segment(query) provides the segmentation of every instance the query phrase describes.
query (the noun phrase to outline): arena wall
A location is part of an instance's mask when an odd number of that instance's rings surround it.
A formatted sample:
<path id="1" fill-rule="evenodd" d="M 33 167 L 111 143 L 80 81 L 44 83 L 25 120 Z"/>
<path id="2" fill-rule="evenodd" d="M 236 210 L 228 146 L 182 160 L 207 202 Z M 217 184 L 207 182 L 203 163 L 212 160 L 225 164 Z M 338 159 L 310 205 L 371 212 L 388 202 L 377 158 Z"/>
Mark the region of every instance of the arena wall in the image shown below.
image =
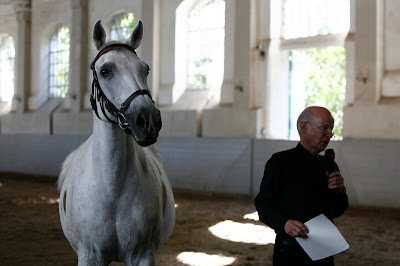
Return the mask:
<path id="1" fill-rule="evenodd" d="M 266 161 L 276 152 L 294 147 L 298 143 L 293 141 L 256 139 L 250 138 L 214 138 L 182 137 L 161 137 L 157 144 L 162 156 L 164 166 L 174 189 L 213 193 L 218 193 L 254 197 L 258 192 Z M 335 150 L 337 161 L 342 173 L 351 204 L 355 205 L 400 207 L 398 174 L 400 166 L 400 161 L 396 147 L 400 144 L 399 140 L 348 139 L 340 142 L 331 142 L 330 147 Z M 0 162 L 0 171 L 49 176 L 56 178 L 60 171 L 61 165 L 66 156 L 80 145 L 89 136 L 83 135 L 52 135 L 15 134 L 0 136 L 0 144 L 3 156 Z"/>

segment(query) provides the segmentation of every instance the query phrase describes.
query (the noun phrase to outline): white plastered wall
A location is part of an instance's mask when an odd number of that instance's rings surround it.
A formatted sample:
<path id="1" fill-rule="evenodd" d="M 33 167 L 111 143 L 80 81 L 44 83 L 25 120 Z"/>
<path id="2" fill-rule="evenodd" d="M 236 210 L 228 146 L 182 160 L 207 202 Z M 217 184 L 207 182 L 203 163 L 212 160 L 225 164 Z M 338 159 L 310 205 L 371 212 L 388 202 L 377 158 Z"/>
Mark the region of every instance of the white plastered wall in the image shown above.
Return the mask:
<path id="1" fill-rule="evenodd" d="M 17 65 L 16 81 L 16 93 L 13 100 L 13 105 L 16 112 L 12 112 L 2 117 L 2 125 L 1 132 L 7 134 L 22 134 L 26 133 L 37 134 L 51 134 L 52 130 L 51 117 L 52 112 L 59 106 L 62 100 L 48 100 L 48 67 L 49 41 L 51 36 L 57 28 L 62 25 L 70 27 L 71 9 L 70 1 L 54 0 L 49 6 L 49 1 L 43 0 L 37 0 L 33 2 L 31 7 L 25 7 L 22 11 L 18 20 L 17 34 L 25 37 L 25 43 L 31 50 L 27 50 L 17 44 L 19 51 L 24 51 L 25 55 L 23 59 L 19 58 L 16 64 L 24 64 L 24 67 Z M 22 85 L 17 83 L 23 81 Z"/>
<path id="2" fill-rule="evenodd" d="M 62 26 L 67 26 L 71 31 L 71 6 L 70 1 L 66 1 L 58 0 L 49 5 L 49 1 L 45 0 L 37 0 L 33 2 L 32 9 L 32 51 L 31 58 L 32 62 L 31 73 L 31 81 L 32 87 L 29 98 L 28 105 L 28 110 L 37 110 L 42 104 L 48 100 L 49 86 L 49 82 L 48 78 L 49 74 L 49 61 L 50 39 L 57 29 Z"/>
<path id="3" fill-rule="evenodd" d="M 250 71 L 253 60 L 254 47 L 250 46 L 255 42 L 250 38 L 255 36 L 250 33 L 255 14 L 251 12 L 251 7 L 256 2 L 252 1 L 240 1 L 226 1 L 225 46 L 225 60 L 224 79 L 221 91 L 221 102 L 210 100 L 203 111 L 202 120 L 202 136 L 207 137 L 219 137 L 223 136 L 238 137 L 249 136 L 256 137 L 260 135 L 261 130 L 261 126 L 262 109 L 251 103 L 252 96 L 254 89 L 254 83 L 251 83 Z"/>
<path id="4" fill-rule="evenodd" d="M 384 73 L 382 85 L 382 97 L 400 97 L 400 54 L 398 48 L 400 44 L 400 16 L 398 16 L 398 12 L 400 9 L 400 2 L 393 0 L 386 0 L 382 10 L 384 29 L 384 42 L 383 46 L 384 54 Z"/>
<path id="5" fill-rule="evenodd" d="M 195 91 L 186 89 L 187 35 L 187 20 L 191 9 L 200 1 L 194 0 L 171 0 L 159 2 L 160 19 L 155 31 L 159 32 L 160 48 L 159 54 L 160 70 L 157 81 L 158 101 L 162 109 L 164 126 L 161 135 L 170 136 L 255 136 L 259 111 L 249 109 L 249 53 L 250 49 L 248 40 L 250 8 L 250 2 L 240 1 L 225 1 L 225 42 L 224 75 L 222 87 L 206 91 Z M 238 23 L 239 19 L 243 23 Z"/>
<path id="6" fill-rule="evenodd" d="M 12 36 L 14 39 L 14 41 L 16 41 L 17 35 L 16 36 L 17 28 L 17 23 L 15 9 L 12 5 L 5 5 L 1 7 L 0 12 L 0 33 L 5 33 Z"/>
<path id="7" fill-rule="evenodd" d="M 258 136 L 258 125 L 265 126 L 271 137 L 281 121 L 267 111 L 278 110 L 284 103 L 284 91 L 274 91 L 274 84 L 285 83 L 285 73 L 274 71 L 281 61 L 279 53 L 279 37 L 269 34 L 267 30 L 276 29 L 275 25 L 260 25 L 274 14 L 273 8 L 280 0 L 226 0 L 226 38 L 224 83 L 221 90 L 221 102 L 211 102 L 207 105 L 202 117 L 190 110 L 193 99 L 184 100 L 180 105 L 178 100 L 173 106 L 180 108 L 171 121 L 163 116 L 169 112 L 162 111 L 164 128 L 168 136 L 196 136 L 201 131 L 203 136 L 217 136 L 221 138 L 160 138 L 159 146 L 165 157 L 165 165 L 169 172 L 180 174 L 170 176 L 178 188 L 202 190 L 205 184 L 209 190 L 224 192 L 224 187 L 219 185 L 213 188 L 213 181 L 218 181 L 220 177 L 228 178 L 231 173 L 235 173 L 235 185 L 238 189 L 225 192 L 246 193 L 251 183 L 254 196 L 258 185 L 255 178 L 261 178 L 259 172 L 271 153 L 294 146 L 292 142 L 271 140 L 253 140 L 253 136 Z M 338 160 L 345 175 L 350 195 L 357 204 L 375 205 L 400 207 L 396 192 L 400 184 L 396 178 L 399 164 L 396 154 L 400 131 L 398 119 L 400 112 L 400 103 L 397 92 L 397 76 L 400 66 L 400 60 L 397 52 L 399 45 L 398 35 L 400 7 L 396 0 L 364 0 L 352 2 L 352 29 L 346 39 L 347 79 L 346 107 L 344 117 L 344 129 L 345 141 L 331 144 L 339 151 Z M 51 0 L 34 0 L 32 8 L 31 60 L 30 65 L 32 80 L 28 95 L 31 110 L 10 116 L 4 128 L 2 115 L 0 140 L 2 153 L 9 155 L 1 160 L 5 170 L 39 174 L 48 173 L 56 175 L 63 158 L 75 147 L 91 133 L 92 113 L 85 98 L 86 109 L 70 115 L 70 121 L 61 116 L 50 122 L 56 115 L 48 110 L 38 119 L 39 109 L 47 99 L 39 93 L 47 93 L 47 88 L 42 88 L 40 76 L 37 69 L 41 62 L 42 39 L 60 24 L 71 25 L 71 1 Z M 163 36 L 175 31 L 174 19 L 165 16 L 173 15 L 181 0 L 154 0 L 135 1 L 90 0 L 89 5 L 89 15 L 87 28 L 89 52 L 84 60 L 87 68 L 82 69 L 88 77 L 87 87 L 81 88 L 88 95 L 90 89 L 89 64 L 93 57 L 91 38 L 93 25 L 99 19 L 107 19 L 115 12 L 121 10 L 131 12 L 144 22 L 145 32 L 139 54 L 148 63 L 156 62 L 152 69 L 160 69 L 154 89 L 163 89 L 162 85 L 173 84 L 175 76 L 175 38 Z M 0 32 L 8 32 L 19 43 L 16 14 L 13 6 L 0 6 Z M 226 153 L 230 155 L 226 163 L 218 163 L 217 171 L 205 171 L 198 175 L 197 169 L 206 169 L 211 162 L 217 164 Z M 260 42 L 264 45 L 269 58 L 262 61 L 254 45 Z M 233 171 L 231 166 L 236 164 L 237 159 L 246 163 L 245 174 Z M 232 149 L 232 145 L 254 145 L 248 149 L 257 151 L 255 155 L 244 149 Z M 154 14 L 161 14 L 159 23 L 164 28 L 152 26 Z M 58 16 L 49 14 L 50 18 L 41 18 L 41 12 L 59 12 L 63 13 Z M 55 131 L 56 120 L 65 124 L 62 131 Z M 191 127 L 170 128 L 174 120 L 178 125 L 187 124 Z M 262 103 L 263 111 L 249 109 L 250 104 L 257 107 Z M 44 158 L 37 156 L 38 150 L 47 152 Z M 245 136 L 249 139 L 228 139 L 232 136 Z M 209 151 L 215 151 L 217 159 L 210 158 Z M 188 161 L 183 171 L 181 158 Z M 201 129 L 197 128 L 199 119 L 203 122 Z M 258 18 L 254 18 L 254 10 L 259 11 Z M 57 165 L 50 160 L 57 157 Z M 159 51 L 154 51 L 152 47 L 159 47 Z M 248 165 L 255 165 L 251 171 Z M 258 5 L 259 9 L 254 9 L 254 4 Z M 251 81 L 252 74 L 257 76 Z M 259 119 L 259 111 L 263 117 Z M 43 146 L 43 142 L 51 142 Z"/>
<path id="8" fill-rule="evenodd" d="M 283 1 L 277 0 L 269 0 L 271 1 L 259 2 L 264 4 L 264 16 L 260 15 L 260 19 L 266 18 L 266 24 L 263 29 L 263 33 L 260 32 L 264 37 L 260 43 L 265 47 L 266 57 L 266 65 L 264 73 L 259 73 L 259 75 L 265 75 L 266 79 L 265 84 L 262 104 L 263 104 L 262 134 L 264 138 L 273 139 L 284 139 L 288 136 L 287 121 L 289 114 L 289 89 L 289 83 L 288 79 L 289 75 L 288 54 L 288 50 L 281 50 L 281 44 L 282 8 Z"/>
<path id="9" fill-rule="evenodd" d="M 283 127 L 281 116 L 285 116 L 285 91 L 275 89 L 284 87 L 286 73 L 276 70 L 280 64 L 284 64 L 282 55 L 279 51 L 279 40 L 278 33 L 274 32 L 278 27 L 272 23 L 279 20 L 271 17 L 277 14 L 274 9 L 280 4 L 280 0 L 254 0 L 250 1 L 226 1 L 226 25 L 224 82 L 221 89 L 221 101 L 210 101 L 205 104 L 197 102 L 197 95 L 187 95 L 165 109 L 165 125 L 173 125 L 169 128 L 165 127 L 164 135 L 215 136 L 260 136 L 260 127 L 264 128 L 265 138 L 274 138 L 276 129 Z M 398 92 L 398 73 L 400 68 L 399 57 L 397 52 L 400 4 L 394 0 L 377 1 L 373 0 L 351 1 L 352 13 L 351 31 L 346 39 L 347 77 L 346 106 L 344 112 L 344 137 L 380 138 L 387 139 L 399 138 L 400 126 L 397 121 L 400 103 Z M 138 54 L 150 65 L 156 63 L 151 69 L 159 69 L 154 78 L 153 90 L 160 93 L 159 101 L 162 102 L 164 88 L 175 84 L 175 32 L 176 10 L 183 0 L 155 1 L 110 1 L 88 1 L 89 16 L 87 30 L 89 51 L 84 63 L 88 66 L 93 56 L 91 37 L 93 24 L 99 19 L 108 20 L 115 12 L 122 11 L 133 12 L 137 18 L 146 21 L 144 39 Z M 47 100 L 47 39 L 59 24 L 71 27 L 72 21 L 71 1 L 51 0 L 35 0 L 32 5 L 31 28 L 31 54 L 30 73 L 28 77 L 16 80 L 16 84 L 30 80 L 27 96 L 28 116 L 34 115 Z M 18 25 L 14 5 L 2 5 L 0 27 L 14 37 L 18 45 Z M 13 116 L 10 120 L 20 133 L 27 132 L 52 132 L 50 123 L 41 121 L 37 123 L 32 122 L 33 129 L 26 126 L 26 119 L 17 119 Z M 87 112 L 82 117 L 91 117 L 89 102 L 90 84 L 91 79 L 89 68 L 84 68 L 84 73 L 87 77 L 87 85 L 81 88 L 86 96 L 83 100 L 84 108 L 77 113 Z M 260 58 L 254 45 L 262 44 L 267 55 L 264 59 Z M 44 111 L 47 121 L 51 116 L 48 106 Z M 172 109 L 177 114 L 171 116 L 168 109 Z M 66 127 L 62 134 L 68 134 L 70 128 Z M 45 124 L 42 131 L 38 128 L 41 123 Z M 158 19 L 159 26 L 152 24 Z M 262 110 L 248 108 L 258 108 L 261 104 Z M 78 123 L 76 133 L 80 133 Z M 86 128 L 84 134 L 92 129 Z M 5 131 L 9 133 L 16 132 L 13 130 Z M 153 45 L 159 50 L 155 51 Z"/>
<path id="10" fill-rule="evenodd" d="M 400 21 L 399 17 L 400 5 L 398 1 L 392 0 L 378 1 L 369 0 L 365 1 L 356 1 L 353 5 L 355 12 L 354 27 L 355 31 L 354 35 L 348 37 L 349 48 L 354 52 L 353 56 L 345 55 L 348 57 L 347 84 L 346 106 L 344 110 L 344 123 L 343 134 L 345 138 L 358 138 L 397 139 L 400 135 L 400 124 L 398 120 L 400 113 L 400 89 L 399 85 L 400 59 L 397 51 L 400 44 L 400 40 L 398 36 Z"/>
<path id="11" fill-rule="evenodd" d="M 156 74 L 154 86 L 157 93 L 157 102 L 162 113 L 163 125 L 160 135 L 167 136 L 200 136 L 201 126 L 199 121 L 201 109 L 204 107 L 204 100 L 207 99 L 207 93 L 196 91 L 191 92 L 186 90 L 187 79 L 187 69 L 186 65 L 187 57 L 187 24 L 189 12 L 198 1 L 196 0 L 163 0 L 156 3 L 159 17 L 155 26 L 155 33 L 159 35 L 156 38 L 159 42 L 156 54 L 160 56 L 157 60 L 159 64 L 159 68 Z"/>

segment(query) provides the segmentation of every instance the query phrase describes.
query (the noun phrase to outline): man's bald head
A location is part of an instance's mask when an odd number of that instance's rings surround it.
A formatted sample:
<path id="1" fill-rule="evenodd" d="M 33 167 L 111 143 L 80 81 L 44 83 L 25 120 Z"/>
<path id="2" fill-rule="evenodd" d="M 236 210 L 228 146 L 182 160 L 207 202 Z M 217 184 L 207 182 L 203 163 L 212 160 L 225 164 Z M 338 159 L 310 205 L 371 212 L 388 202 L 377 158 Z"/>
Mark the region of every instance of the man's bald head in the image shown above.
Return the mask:
<path id="1" fill-rule="evenodd" d="M 312 122 L 314 118 L 315 117 L 319 115 L 328 113 L 332 118 L 333 120 L 333 118 L 329 110 L 323 107 L 315 106 L 312 106 L 308 107 L 302 112 L 298 118 L 297 123 L 297 129 L 300 136 L 300 126 L 302 122 Z"/>
<path id="2" fill-rule="evenodd" d="M 332 131 L 334 124 L 334 120 L 329 110 L 323 107 L 313 106 L 305 109 L 300 115 L 297 121 L 297 127 L 300 137 L 300 142 L 304 148 L 305 148 L 313 154 L 316 154 L 326 149 L 326 148 L 329 143 L 330 139 L 333 135 Z"/>

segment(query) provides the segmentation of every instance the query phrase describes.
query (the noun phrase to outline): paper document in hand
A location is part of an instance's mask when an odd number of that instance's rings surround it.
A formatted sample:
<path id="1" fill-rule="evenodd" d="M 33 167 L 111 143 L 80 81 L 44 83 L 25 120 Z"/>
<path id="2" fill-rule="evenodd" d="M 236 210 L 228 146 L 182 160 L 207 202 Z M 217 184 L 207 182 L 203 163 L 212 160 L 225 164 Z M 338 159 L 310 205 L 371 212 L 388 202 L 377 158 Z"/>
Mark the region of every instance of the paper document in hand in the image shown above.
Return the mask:
<path id="1" fill-rule="evenodd" d="M 349 245 L 336 227 L 325 215 L 321 214 L 305 223 L 309 230 L 308 238 L 295 237 L 297 241 L 300 245 L 310 257 L 313 261 L 323 259 L 327 257 L 335 255 L 348 249 Z"/>

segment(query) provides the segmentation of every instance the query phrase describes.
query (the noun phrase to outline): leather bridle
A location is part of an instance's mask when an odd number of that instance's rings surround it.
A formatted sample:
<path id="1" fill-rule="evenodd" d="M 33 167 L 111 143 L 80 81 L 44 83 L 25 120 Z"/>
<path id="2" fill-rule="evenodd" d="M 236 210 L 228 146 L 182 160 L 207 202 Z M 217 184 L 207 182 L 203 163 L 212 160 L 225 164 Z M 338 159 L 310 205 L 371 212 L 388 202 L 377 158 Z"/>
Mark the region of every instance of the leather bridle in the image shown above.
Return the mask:
<path id="1" fill-rule="evenodd" d="M 95 64 L 98 59 L 104 54 L 114 49 L 123 48 L 127 49 L 137 55 L 135 51 L 131 46 L 124 44 L 112 44 L 105 47 L 101 50 L 98 53 L 91 64 L 90 67 L 93 73 L 92 92 L 90 98 L 91 105 L 93 110 L 98 118 L 103 121 L 100 117 L 98 112 L 97 107 L 96 101 L 100 103 L 100 106 L 103 114 L 108 121 L 114 124 L 118 124 L 120 128 L 124 130 L 128 135 L 133 134 L 124 114 L 127 109 L 132 101 L 137 97 L 141 95 L 148 95 L 154 104 L 151 94 L 149 90 L 144 90 L 140 89 L 136 91 L 132 94 L 121 104 L 121 108 L 119 109 L 107 98 L 100 86 L 96 72 L 95 68 Z M 110 119 L 105 112 L 104 108 L 113 116 L 117 119 L 117 122 Z"/>

